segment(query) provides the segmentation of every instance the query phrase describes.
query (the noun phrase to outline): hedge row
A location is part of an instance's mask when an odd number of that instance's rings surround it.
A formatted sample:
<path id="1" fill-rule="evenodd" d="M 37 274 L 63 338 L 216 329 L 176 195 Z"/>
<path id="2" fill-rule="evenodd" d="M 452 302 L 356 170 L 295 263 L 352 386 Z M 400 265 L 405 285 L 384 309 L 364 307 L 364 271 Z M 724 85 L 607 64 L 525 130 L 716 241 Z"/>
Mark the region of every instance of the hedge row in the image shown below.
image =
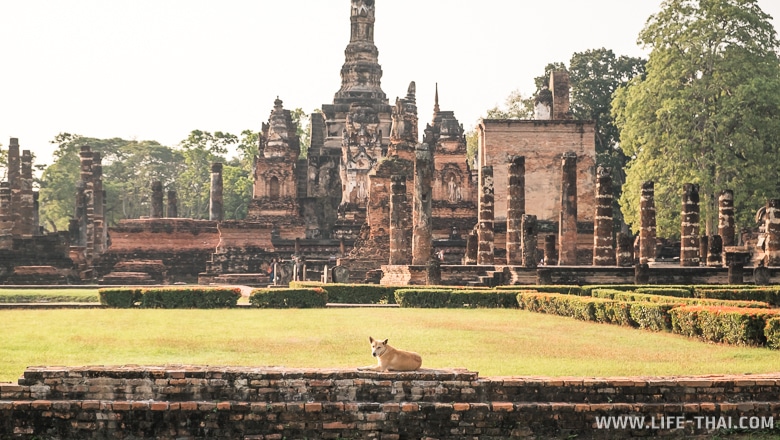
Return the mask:
<path id="1" fill-rule="evenodd" d="M 693 306 L 682 306 L 671 310 L 673 332 L 692 337 L 698 337 L 709 341 L 743 345 L 767 345 L 773 348 L 780 348 L 773 345 L 778 337 L 775 328 L 780 328 L 780 324 L 767 322 L 780 316 L 780 310 L 766 309 L 755 309 L 731 307 Z M 768 343 L 771 337 L 772 345 Z"/>
<path id="2" fill-rule="evenodd" d="M 677 297 L 655 294 L 651 294 L 630 292 L 607 289 L 596 289 L 591 292 L 593 297 L 612 299 L 619 301 L 665 303 L 683 305 L 729 306 L 731 307 L 754 308 L 761 308 L 766 309 L 771 307 L 767 302 L 752 301 L 718 300 L 717 299 L 695 298 Z M 657 289 L 646 289 L 649 291 L 654 291 Z M 664 292 L 664 289 L 657 290 Z"/>
<path id="3" fill-rule="evenodd" d="M 773 318 L 767 319 L 765 328 L 764 332 L 766 339 L 767 347 L 780 350 L 780 317 L 775 317 Z"/>
<path id="4" fill-rule="evenodd" d="M 323 289 L 327 292 L 328 302 L 334 303 L 357 304 L 395 304 L 395 299 L 394 292 L 407 286 L 387 286 L 372 284 L 352 284 L 301 282 L 290 282 L 290 288 L 300 289 L 301 288 L 319 288 Z"/>
<path id="5" fill-rule="evenodd" d="M 658 303 L 617 301 L 612 299 L 544 293 L 530 291 L 518 293 L 517 300 L 520 308 L 531 311 L 571 317 L 581 320 L 623 325 L 658 331 L 671 329 L 671 322 L 668 311 L 676 305 Z"/>
<path id="6" fill-rule="evenodd" d="M 507 292 L 479 289 L 475 290 L 465 289 L 425 289 L 400 289 L 395 292 L 395 300 L 402 307 L 425 308 L 518 308 L 516 292 Z"/>
<path id="7" fill-rule="evenodd" d="M 700 298 L 706 298 L 726 300 L 761 301 L 768 303 L 776 307 L 780 307 L 780 290 L 776 288 L 755 288 L 745 289 L 739 288 L 729 289 L 697 288 L 694 292 L 694 296 Z"/>
<path id="8" fill-rule="evenodd" d="M 322 288 L 316 287 L 314 288 L 272 288 L 254 289 L 251 294 L 249 301 L 253 306 L 261 308 L 324 308 L 328 301 L 328 293 Z"/>
<path id="9" fill-rule="evenodd" d="M 121 288 L 107 288 L 99 289 L 100 303 L 109 307 L 122 308 L 162 308 L 166 309 L 189 308 L 207 309 L 214 308 L 234 308 L 241 296 L 240 288 L 212 287 L 175 287 L 131 288 L 123 287 Z"/>

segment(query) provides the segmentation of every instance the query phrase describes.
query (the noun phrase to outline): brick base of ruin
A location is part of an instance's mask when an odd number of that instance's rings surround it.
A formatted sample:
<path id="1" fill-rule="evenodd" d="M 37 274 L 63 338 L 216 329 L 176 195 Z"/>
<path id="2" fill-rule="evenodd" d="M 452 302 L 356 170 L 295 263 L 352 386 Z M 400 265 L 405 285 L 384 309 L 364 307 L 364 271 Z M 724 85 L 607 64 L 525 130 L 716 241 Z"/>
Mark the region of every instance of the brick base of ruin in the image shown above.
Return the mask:
<path id="1" fill-rule="evenodd" d="M 509 377 L 480 378 L 477 373 L 464 370 L 424 370 L 402 373 L 361 372 L 354 369 L 304 369 L 182 366 L 127 366 L 119 367 L 30 367 L 16 385 L 0 383 L 0 438 L 246 438 L 255 439 L 312 438 L 394 439 L 411 438 L 560 438 L 577 435 L 589 438 L 632 438 L 642 434 L 675 437 L 706 434 L 712 431 L 703 421 L 727 419 L 737 422 L 743 417 L 768 419 L 780 415 L 780 374 L 735 376 L 588 378 Z M 598 429 L 597 418 L 605 416 L 645 416 L 648 426 L 640 429 Z M 662 420 L 676 420 L 672 429 L 662 427 Z"/>

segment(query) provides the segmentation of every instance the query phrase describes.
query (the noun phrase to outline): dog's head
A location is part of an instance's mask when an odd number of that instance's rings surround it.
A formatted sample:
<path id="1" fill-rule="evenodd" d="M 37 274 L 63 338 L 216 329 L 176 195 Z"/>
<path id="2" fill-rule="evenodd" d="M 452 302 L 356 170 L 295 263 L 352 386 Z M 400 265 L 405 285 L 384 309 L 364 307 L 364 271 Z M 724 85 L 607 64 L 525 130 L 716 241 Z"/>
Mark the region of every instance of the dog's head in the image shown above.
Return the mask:
<path id="1" fill-rule="evenodd" d="M 370 336 L 369 339 L 372 350 L 372 357 L 380 357 L 387 349 L 388 338 L 383 341 L 376 340 Z"/>

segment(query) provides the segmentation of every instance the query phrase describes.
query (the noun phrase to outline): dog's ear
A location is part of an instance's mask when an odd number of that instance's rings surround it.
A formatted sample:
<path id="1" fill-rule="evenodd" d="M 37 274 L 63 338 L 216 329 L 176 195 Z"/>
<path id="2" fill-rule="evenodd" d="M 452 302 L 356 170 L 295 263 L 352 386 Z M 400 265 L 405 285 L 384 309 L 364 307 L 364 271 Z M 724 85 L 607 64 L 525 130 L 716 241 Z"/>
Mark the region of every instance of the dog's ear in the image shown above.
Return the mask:
<path id="1" fill-rule="evenodd" d="M 383 342 L 383 344 L 387 345 L 385 344 L 387 344 L 389 339 L 385 339 Z"/>
<path id="2" fill-rule="evenodd" d="M 369 339 L 370 343 L 373 343 L 374 341 L 373 337 L 369 336 Z"/>

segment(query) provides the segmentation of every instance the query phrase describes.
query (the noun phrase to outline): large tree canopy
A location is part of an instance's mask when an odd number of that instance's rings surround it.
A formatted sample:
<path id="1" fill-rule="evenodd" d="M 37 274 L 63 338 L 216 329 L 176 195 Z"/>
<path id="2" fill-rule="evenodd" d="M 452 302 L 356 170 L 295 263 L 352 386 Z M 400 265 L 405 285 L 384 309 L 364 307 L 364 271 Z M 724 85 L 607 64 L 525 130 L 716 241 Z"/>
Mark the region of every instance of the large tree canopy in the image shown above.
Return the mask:
<path id="1" fill-rule="evenodd" d="M 639 195 L 641 182 L 650 180 L 655 182 L 658 235 L 670 237 L 679 237 L 681 196 L 684 183 L 698 184 L 700 188 L 702 219 L 707 221 L 708 230 L 712 229 L 717 194 L 724 189 L 734 189 L 738 225 L 745 227 L 752 226 L 751 217 L 767 200 L 778 196 L 780 152 L 780 65 L 777 54 L 778 41 L 769 16 L 760 9 L 755 0 L 665 0 L 660 12 L 650 17 L 638 41 L 651 50 L 645 76 L 634 78 L 628 85 L 617 92 L 612 111 L 620 133 L 620 144 L 625 154 L 630 157 L 621 205 L 625 218 L 637 231 L 639 224 Z"/>

